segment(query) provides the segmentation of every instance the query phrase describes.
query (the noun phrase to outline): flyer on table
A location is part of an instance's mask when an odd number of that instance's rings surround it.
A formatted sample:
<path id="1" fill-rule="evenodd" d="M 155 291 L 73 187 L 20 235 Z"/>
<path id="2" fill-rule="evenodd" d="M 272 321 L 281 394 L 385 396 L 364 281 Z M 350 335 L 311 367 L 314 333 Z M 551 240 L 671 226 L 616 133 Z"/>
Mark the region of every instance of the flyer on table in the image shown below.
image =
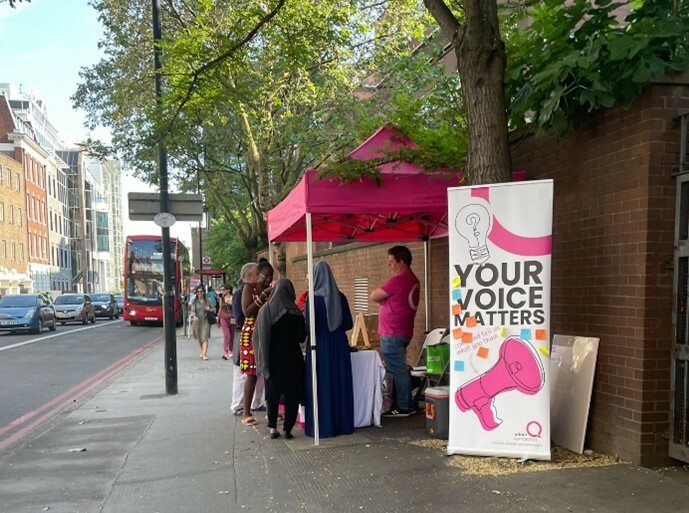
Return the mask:
<path id="1" fill-rule="evenodd" d="M 548 372 L 550 357 L 550 306 L 553 180 L 544 180 L 448 189 L 449 258 L 451 353 L 450 382 L 450 417 L 448 453 L 538 459 L 550 459 L 550 409 Z"/>

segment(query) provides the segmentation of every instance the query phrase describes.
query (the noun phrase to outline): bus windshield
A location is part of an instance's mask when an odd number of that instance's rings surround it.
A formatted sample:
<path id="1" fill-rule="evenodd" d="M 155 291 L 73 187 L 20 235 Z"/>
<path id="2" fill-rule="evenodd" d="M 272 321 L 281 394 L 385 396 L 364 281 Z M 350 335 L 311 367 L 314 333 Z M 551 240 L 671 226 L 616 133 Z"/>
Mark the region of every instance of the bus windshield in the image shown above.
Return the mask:
<path id="1" fill-rule="evenodd" d="M 131 240 L 128 249 L 127 274 L 127 281 L 126 286 L 128 300 L 133 303 L 144 304 L 162 304 L 163 284 L 163 269 L 162 244 L 160 240 Z M 171 255 L 174 257 L 174 250 Z"/>

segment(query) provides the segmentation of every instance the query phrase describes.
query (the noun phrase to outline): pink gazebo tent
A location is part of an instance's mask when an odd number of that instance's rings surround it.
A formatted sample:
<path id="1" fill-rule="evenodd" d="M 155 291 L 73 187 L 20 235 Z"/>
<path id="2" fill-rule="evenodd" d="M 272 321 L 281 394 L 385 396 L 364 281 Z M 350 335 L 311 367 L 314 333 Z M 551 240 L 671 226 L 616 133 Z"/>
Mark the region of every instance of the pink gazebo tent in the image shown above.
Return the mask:
<path id="1" fill-rule="evenodd" d="M 461 174 L 457 172 L 425 172 L 413 164 L 399 162 L 380 165 L 381 179 L 380 185 L 368 177 L 344 184 L 337 180 L 317 180 L 317 170 L 309 170 L 285 199 L 267 214 L 268 236 L 270 242 L 306 241 L 309 285 L 309 315 L 314 316 L 313 291 L 313 241 L 340 242 L 401 242 L 424 241 L 424 282 L 428 284 L 428 243 L 430 239 L 447 235 L 447 189 L 461 184 Z M 380 128 L 362 144 L 349 154 L 350 158 L 365 160 L 382 156 L 385 151 L 393 151 L 403 146 L 411 147 L 415 144 L 389 125 Z M 310 318 L 310 342 L 313 361 L 314 418 L 318 419 L 316 373 L 316 357 L 315 321 Z M 314 427 L 314 442 L 319 445 L 317 422 Z M 426 284 L 424 298 L 428 311 L 428 288 Z"/>

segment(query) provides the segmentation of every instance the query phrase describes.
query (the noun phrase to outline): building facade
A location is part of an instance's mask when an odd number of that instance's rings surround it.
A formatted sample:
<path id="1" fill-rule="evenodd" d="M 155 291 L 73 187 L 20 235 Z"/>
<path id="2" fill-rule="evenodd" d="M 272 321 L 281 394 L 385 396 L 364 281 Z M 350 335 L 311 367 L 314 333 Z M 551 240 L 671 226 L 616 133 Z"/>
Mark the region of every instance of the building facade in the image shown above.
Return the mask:
<path id="1" fill-rule="evenodd" d="M 26 223 L 24 211 L 25 193 L 25 186 L 21 163 L 0 152 L 0 297 L 9 294 L 16 294 L 32 290 L 32 281 L 28 272 L 28 262 L 26 257 L 27 237 Z"/>
<path id="2" fill-rule="evenodd" d="M 111 292 L 121 292 L 123 288 L 122 278 L 124 273 L 124 251 L 123 247 L 124 243 L 122 200 L 122 170 L 120 162 L 116 160 L 110 160 L 102 163 L 103 182 L 106 199 L 109 206 L 109 247 L 110 251 L 109 270 L 109 280 L 106 289 Z"/>

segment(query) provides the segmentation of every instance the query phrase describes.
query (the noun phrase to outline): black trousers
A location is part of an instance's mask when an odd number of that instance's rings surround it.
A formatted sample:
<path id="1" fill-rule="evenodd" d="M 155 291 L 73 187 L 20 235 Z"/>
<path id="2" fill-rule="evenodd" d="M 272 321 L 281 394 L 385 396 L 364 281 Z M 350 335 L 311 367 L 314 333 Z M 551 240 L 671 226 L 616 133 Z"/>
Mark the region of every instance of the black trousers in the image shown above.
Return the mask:
<path id="1" fill-rule="evenodd" d="M 299 405 L 299 397 L 295 397 L 288 393 L 283 394 L 283 400 L 285 413 L 283 426 L 285 432 L 291 432 L 296 422 Z M 277 422 L 279 407 L 279 402 L 268 400 L 266 401 L 268 422 L 268 428 L 277 428 Z M 267 387 L 269 386 L 268 381 L 270 380 L 266 380 Z"/>

